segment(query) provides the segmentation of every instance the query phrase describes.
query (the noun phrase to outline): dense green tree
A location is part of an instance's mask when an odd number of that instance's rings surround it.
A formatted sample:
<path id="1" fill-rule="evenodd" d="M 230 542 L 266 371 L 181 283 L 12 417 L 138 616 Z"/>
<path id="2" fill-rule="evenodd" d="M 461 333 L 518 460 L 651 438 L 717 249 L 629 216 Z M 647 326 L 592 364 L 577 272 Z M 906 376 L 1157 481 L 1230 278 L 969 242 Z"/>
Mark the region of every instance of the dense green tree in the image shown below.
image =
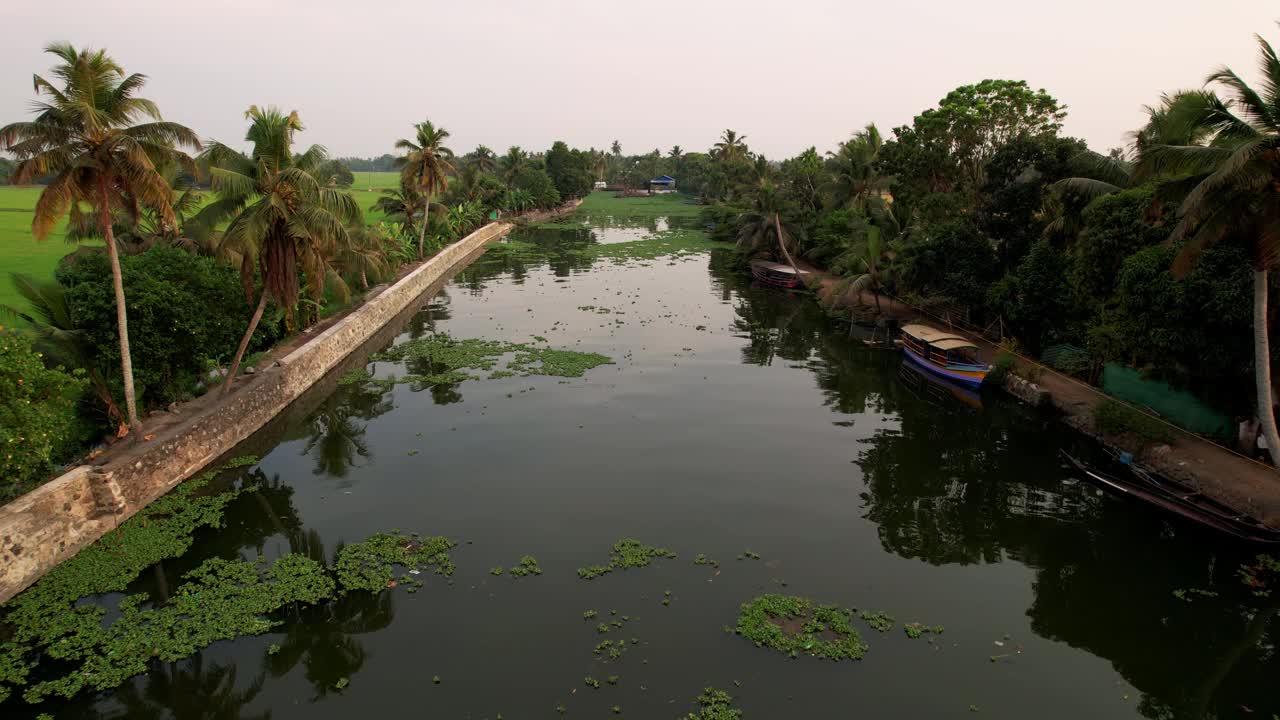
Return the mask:
<path id="1" fill-rule="evenodd" d="M 9 184 L 16 168 L 16 163 L 8 158 L 0 157 L 0 184 Z"/>
<path id="2" fill-rule="evenodd" d="M 592 190 L 593 182 L 588 159 L 580 151 L 572 150 L 562 141 L 556 141 L 546 155 L 545 159 L 546 173 L 551 179 L 558 192 L 561 199 L 571 199 L 583 197 Z"/>
<path id="3" fill-rule="evenodd" d="M 998 265 L 991 244 L 970 221 L 954 220 L 949 222 L 935 224 L 922 231 L 901 253 L 899 276 L 904 286 L 913 292 L 920 301 L 956 304 L 970 310 L 981 310 L 988 287 L 998 276 Z"/>
<path id="4" fill-rule="evenodd" d="M 880 164 L 882 174 L 896 177 L 895 192 L 910 195 L 957 190 L 975 191 L 985 184 L 986 165 L 1000 148 L 1019 136 L 1054 135 L 1060 128 L 1066 110 L 1044 90 L 1032 90 L 1025 81 L 985 80 L 979 83 L 956 88 L 941 100 L 938 107 L 927 110 L 914 118 L 912 125 L 896 128 L 894 142 L 886 144 Z"/>
<path id="5" fill-rule="evenodd" d="M 815 222 L 823 207 L 824 201 L 823 189 L 826 183 L 826 169 L 815 148 L 811 147 L 795 157 L 782 162 L 780 172 L 784 195 L 789 206 L 795 209 L 802 224 L 811 225 Z"/>
<path id="6" fill-rule="evenodd" d="M 238 273 L 224 263 L 160 245 L 143 254 L 122 258 L 122 277 L 134 321 L 131 333 L 139 358 L 135 368 L 139 400 L 147 407 L 160 407 L 192 395 L 210 367 L 227 360 L 236 351 L 237 341 L 254 311 L 244 296 Z M 69 256 L 57 270 L 58 283 L 64 287 L 72 325 L 91 351 L 90 361 L 101 376 L 109 378 L 109 371 L 119 360 L 114 342 L 112 287 L 105 272 L 108 260 L 101 252 Z M 256 327 L 250 346 L 256 349 L 268 347 L 279 335 L 275 326 Z"/>
<path id="7" fill-rule="evenodd" d="M 21 333 L 0 329 L 0 445 L 6 449 L 0 456 L 0 499 L 7 500 L 27 490 L 31 484 L 41 482 L 77 439 L 76 402 L 84 386 L 84 380 L 58 368 L 46 368 L 39 353 L 32 348 L 30 338 Z"/>
<path id="8" fill-rule="evenodd" d="M 1082 140 L 1043 135 L 1021 135 L 999 148 L 988 163 L 979 220 L 981 228 L 993 240 L 1003 268 L 1010 271 L 1027 252 L 1034 241 L 1043 235 L 1046 221 L 1043 211 L 1044 201 L 1049 186 L 1073 174 L 1073 160 L 1087 149 Z"/>
<path id="9" fill-rule="evenodd" d="M 1031 353 L 1037 355 L 1050 345 L 1059 340 L 1068 332 L 1072 304 L 1069 285 L 1061 269 L 1067 264 L 1065 254 L 1047 239 L 1041 238 L 1035 242 L 1014 271 L 992 285 L 987 294 L 987 305 L 1004 320 L 1006 329 L 1022 340 Z"/>
<path id="10" fill-rule="evenodd" d="M 79 220 L 81 202 L 89 206 L 105 241 L 113 285 L 120 363 L 129 426 L 138 426 L 126 301 L 113 229 L 115 209 L 150 208 L 169 224 L 177 224 L 172 212 L 172 191 L 156 165 L 177 162 L 190 165 L 190 158 L 174 149 L 175 144 L 199 148 L 199 140 L 191 130 L 177 123 L 163 121 L 156 104 L 137 95 L 146 82 L 144 74 L 129 74 L 103 51 L 77 50 L 69 44 L 47 45 L 46 52 L 60 59 L 52 73 L 62 87 L 38 75 L 33 79 L 36 92 L 41 96 L 35 120 L 10 124 L 0 129 L 0 150 L 8 150 L 21 160 L 13 177 L 17 183 L 52 174 L 36 205 L 31 231 L 38 240 L 47 237 L 61 218 L 70 215 L 73 221 Z M 141 118 L 151 118 L 151 122 L 135 122 Z"/>
<path id="11" fill-rule="evenodd" d="M 512 190 L 518 190 L 527 193 L 534 206 L 541 208 L 550 208 L 559 204 L 561 200 L 559 192 L 546 172 L 540 168 L 531 165 L 527 165 L 512 176 L 510 183 Z"/>

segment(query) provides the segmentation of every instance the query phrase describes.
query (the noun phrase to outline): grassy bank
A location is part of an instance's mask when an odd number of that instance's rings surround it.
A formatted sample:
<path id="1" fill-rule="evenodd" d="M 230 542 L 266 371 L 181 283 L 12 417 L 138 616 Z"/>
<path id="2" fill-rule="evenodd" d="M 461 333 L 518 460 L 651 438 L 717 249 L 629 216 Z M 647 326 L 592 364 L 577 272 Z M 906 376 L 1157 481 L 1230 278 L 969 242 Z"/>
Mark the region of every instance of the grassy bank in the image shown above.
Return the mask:
<path id="1" fill-rule="evenodd" d="M 642 220 L 663 217 L 697 217 L 701 211 L 701 207 L 694 204 L 693 197 L 680 193 L 624 198 L 619 197 L 613 192 L 602 191 L 589 194 L 571 219 L 595 221 L 611 218 L 615 221 L 624 220 Z"/>

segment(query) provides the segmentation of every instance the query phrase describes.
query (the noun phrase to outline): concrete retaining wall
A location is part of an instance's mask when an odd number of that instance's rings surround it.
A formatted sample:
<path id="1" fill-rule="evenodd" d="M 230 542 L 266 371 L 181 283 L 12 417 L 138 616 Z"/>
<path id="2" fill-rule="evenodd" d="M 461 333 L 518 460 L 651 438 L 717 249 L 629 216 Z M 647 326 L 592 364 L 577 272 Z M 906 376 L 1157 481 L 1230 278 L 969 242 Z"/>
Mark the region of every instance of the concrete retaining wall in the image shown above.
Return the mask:
<path id="1" fill-rule="evenodd" d="M 61 562 L 70 557 L 264 427 L 317 384 L 355 350 L 385 334 L 388 324 L 417 309 L 416 300 L 481 253 L 485 244 L 508 233 L 513 225 L 493 222 L 448 247 L 269 368 L 241 379 L 223 403 L 207 396 L 191 403 L 185 420 L 157 433 L 155 437 L 98 465 L 78 467 L 0 508 L 0 604 L 8 600 Z"/>

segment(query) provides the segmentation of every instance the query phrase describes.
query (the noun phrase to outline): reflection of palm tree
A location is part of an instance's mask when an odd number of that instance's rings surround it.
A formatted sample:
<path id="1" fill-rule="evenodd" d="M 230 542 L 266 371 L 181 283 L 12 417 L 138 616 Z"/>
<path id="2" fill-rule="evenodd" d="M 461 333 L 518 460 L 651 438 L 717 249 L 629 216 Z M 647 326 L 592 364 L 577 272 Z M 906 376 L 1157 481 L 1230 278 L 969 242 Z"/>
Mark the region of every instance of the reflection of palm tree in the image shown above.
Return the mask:
<path id="1" fill-rule="evenodd" d="M 206 667 L 201 652 L 186 660 L 166 664 L 156 663 L 145 678 L 124 684 L 115 695 L 115 700 L 126 708 L 125 716 L 133 720 L 169 718 L 176 720 L 267 720 L 272 716 L 269 710 L 253 714 L 244 714 L 243 708 L 255 699 L 262 690 L 265 677 L 260 673 L 250 685 L 242 690 L 237 689 L 237 669 L 235 665 L 212 664 Z"/>
<path id="2" fill-rule="evenodd" d="M 267 655 L 266 666 L 272 677 L 279 677 L 288 673 L 300 663 L 305 667 L 305 676 L 315 690 L 317 699 L 324 697 L 340 679 L 351 677 L 363 667 L 368 654 L 354 636 L 383 630 L 391 624 L 395 613 L 391 592 L 369 593 L 358 591 L 339 595 L 336 600 L 316 606 L 306 606 L 299 609 L 287 625 L 286 635 L 277 653 Z M 289 538 L 291 551 L 323 563 L 325 550 L 318 532 L 292 533 Z M 335 548 L 334 563 L 341 549 Z"/>
<path id="3" fill-rule="evenodd" d="M 326 399 L 308 419 L 309 436 L 301 454 L 308 455 L 314 454 L 315 465 L 314 474 L 340 478 L 346 477 L 349 468 L 356 465 L 356 458 L 369 457 L 370 453 L 365 437 L 367 425 L 357 421 L 371 419 L 386 413 L 394 407 L 388 392 L 380 387 L 361 384 L 347 385 Z"/>

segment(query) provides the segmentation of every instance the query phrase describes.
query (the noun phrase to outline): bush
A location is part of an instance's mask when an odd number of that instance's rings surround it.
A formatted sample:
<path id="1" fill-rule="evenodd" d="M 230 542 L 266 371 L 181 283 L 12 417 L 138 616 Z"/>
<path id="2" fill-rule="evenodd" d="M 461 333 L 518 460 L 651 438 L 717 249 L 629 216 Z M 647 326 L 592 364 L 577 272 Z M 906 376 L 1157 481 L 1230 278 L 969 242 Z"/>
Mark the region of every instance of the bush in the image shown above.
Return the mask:
<path id="1" fill-rule="evenodd" d="M 543 169 L 535 167 L 528 167 L 518 172 L 512 180 L 512 188 L 525 191 L 530 195 L 536 207 L 543 209 L 551 208 L 560 204 L 561 200 L 560 194 L 550 177 Z"/>
<path id="2" fill-rule="evenodd" d="M 1168 443 L 1174 440 L 1175 434 L 1167 425 L 1148 415 L 1112 399 L 1101 400 L 1094 408 L 1093 413 L 1094 424 L 1097 431 L 1105 436 L 1133 435 L 1143 444 L 1156 441 Z"/>
<path id="3" fill-rule="evenodd" d="M 1012 354 L 1006 351 L 1001 351 L 997 356 L 992 364 L 992 368 L 986 377 L 987 384 L 994 384 L 998 386 L 1003 386 L 1006 378 L 1010 373 L 1015 371 L 1016 365 L 1016 357 Z"/>
<path id="4" fill-rule="evenodd" d="M 77 403 L 87 384 L 80 371 L 73 375 L 62 370 L 45 368 L 40 353 L 33 350 L 29 337 L 0 328 L 0 499 L 7 499 L 25 491 L 45 478 L 51 469 L 74 449 L 80 427 L 76 413 Z"/>
<path id="5" fill-rule="evenodd" d="M 143 254 L 120 258 L 129 318 L 129 336 L 136 388 L 140 401 L 151 408 L 191 396 L 208 368 L 230 360 L 254 310 L 246 300 L 237 271 L 214 260 L 167 247 L 156 247 Z M 115 306 L 109 267 L 105 253 L 73 255 L 58 268 L 57 279 L 65 288 L 74 326 L 84 331 L 97 359 L 97 369 L 111 382 L 117 397 L 122 397 Z M 250 344 L 250 351 L 270 347 L 280 336 L 278 324 L 264 319 Z"/>

